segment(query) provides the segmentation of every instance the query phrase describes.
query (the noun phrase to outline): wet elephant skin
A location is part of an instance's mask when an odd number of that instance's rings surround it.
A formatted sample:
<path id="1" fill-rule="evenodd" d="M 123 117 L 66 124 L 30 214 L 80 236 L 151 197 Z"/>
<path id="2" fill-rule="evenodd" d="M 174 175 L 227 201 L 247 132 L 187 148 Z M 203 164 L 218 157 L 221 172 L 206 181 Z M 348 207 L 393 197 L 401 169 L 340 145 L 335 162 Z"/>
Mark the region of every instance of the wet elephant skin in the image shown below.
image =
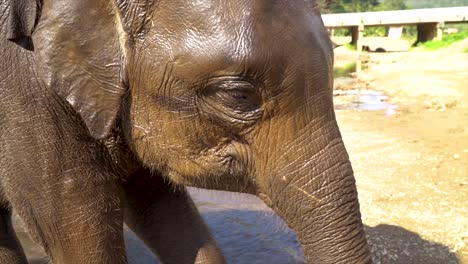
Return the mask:
<path id="1" fill-rule="evenodd" d="M 353 172 L 334 115 L 332 99 L 332 46 L 314 2 L 305 0 L 286 1 L 274 0 L 158 0 L 7 0 L 0 2 L 1 45 L 0 85 L 0 263 L 27 263 L 11 224 L 11 210 L 18 213 L 33 239 L 43 246 L 52 263 L 127 263 L 123 233 L 124 222 L 164 263 L 225 263 L 224 258 L 186 190 L 186 186 L 255 194 L 277 213 L 296 234 L 308 263 L 371 263 L 361 220 Z"/>

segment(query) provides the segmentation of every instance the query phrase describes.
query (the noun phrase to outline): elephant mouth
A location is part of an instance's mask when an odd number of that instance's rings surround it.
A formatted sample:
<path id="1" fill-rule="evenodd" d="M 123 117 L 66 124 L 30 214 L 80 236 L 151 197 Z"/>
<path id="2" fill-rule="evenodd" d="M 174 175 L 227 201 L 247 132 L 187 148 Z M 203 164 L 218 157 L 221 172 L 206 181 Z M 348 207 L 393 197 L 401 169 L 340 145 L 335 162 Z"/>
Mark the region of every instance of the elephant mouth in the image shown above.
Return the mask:
<path id="1" fill-rule="evenodd" d="M 234 175 L 240 172 L 245 175 L 248 176 L 247 174 L 252 174 L 253 164 L 253 155 L 250 147 L 248 144 L 237 141 L 231 141 L 224 146 L 220 152 L 219 158 L 221 166 L 227 168 L 230 175 Z"/>
<path id="2" fill-rule="evenodd" d="M 218 189 L 215 184 L 223 182 L 222 186 L 218 187 L 225 189 L 225 185 L 226 181 L 239 182 L 247 182 L 251 177 L 253 165 L 250 156 L 250 149 L 247 145 L 240 143 L 231 141 L 222 145 L 204 152 L 195 156 L 189 156 L 185 158 L 180 158 L 169 163 L 168 170 L 168 177 L 173 181 L 180 184 L 197 187 Z"/>

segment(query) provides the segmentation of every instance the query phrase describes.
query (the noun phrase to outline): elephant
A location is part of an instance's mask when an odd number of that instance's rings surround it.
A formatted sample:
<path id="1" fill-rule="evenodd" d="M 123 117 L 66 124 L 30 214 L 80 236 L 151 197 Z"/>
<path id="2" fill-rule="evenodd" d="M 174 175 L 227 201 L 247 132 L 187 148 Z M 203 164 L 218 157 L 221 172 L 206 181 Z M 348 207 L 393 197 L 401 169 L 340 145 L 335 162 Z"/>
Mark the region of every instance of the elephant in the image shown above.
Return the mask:
<path id="1" fill-rule="evenodd" d="M 226 263 L 225 259 L 187 192 L 188 186 L 256 195 L 275 211 L 296 234 L 308 263 L 372 263 L 362 223 L 354 175 L 336 120 L 333 105 L 333 49 L 316 3 L 311 0 L 5 0 L 0 2 L 1 52 L 0 73 L 0 263 L 28 263 L 12 225 L 13 210 L 22 219 L 32 239 L 43 246 L 52 263 L 127 263 L 123 231 L 124 223 L 165 263 Z"/>

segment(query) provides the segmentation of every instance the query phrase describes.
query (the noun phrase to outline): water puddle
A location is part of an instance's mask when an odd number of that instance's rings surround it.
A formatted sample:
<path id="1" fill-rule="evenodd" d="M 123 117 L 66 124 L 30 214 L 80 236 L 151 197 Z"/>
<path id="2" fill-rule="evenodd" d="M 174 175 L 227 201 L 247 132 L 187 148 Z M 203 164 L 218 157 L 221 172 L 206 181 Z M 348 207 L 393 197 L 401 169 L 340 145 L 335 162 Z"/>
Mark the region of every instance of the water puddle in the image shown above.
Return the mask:
<path id="1" fill-rule="evenodd" d="M 378 91 L 362 89 L 355 89 L 351 90 L 335 90 L 334 95 L 335 109 L 339 110 L 346 109 L 356 109 L 360 110 L 371 111 L 384 110 L 385 116 L 390 116 L 395 114 L 399 106 L 392 104 L 388 103 L 389 97 L 382 92 Z"/>
<path id="2" fill-rule="evenodd" d="M 212 232 L 216 240 L 222 249 L 227 259 L 227 263 L 247 263 L 251 264 L 272 263 L 280 263 L 303 264 L 305 263 L 303 252 L 295 235 L 278 216 L 257 197 L 251 195 L 216 191 L 212 191 L 190 188 L 190 193 L 202 215 Z"/>

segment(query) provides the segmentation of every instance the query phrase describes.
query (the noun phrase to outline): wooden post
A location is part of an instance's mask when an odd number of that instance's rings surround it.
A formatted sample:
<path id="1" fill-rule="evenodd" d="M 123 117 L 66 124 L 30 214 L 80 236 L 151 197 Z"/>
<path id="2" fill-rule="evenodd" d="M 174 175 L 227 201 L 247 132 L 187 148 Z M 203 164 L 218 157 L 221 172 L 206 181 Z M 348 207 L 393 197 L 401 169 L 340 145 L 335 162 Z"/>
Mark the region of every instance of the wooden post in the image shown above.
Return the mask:
<path id="1" fill-rule="evenodd" d="M 357 47 L 357 44 L 359 36 L 359 27 L 357 26 L 354 26 L 350 27 L 350 29 L 352 34 L 352 38 L 351 43 L 354 47 Z"/>
<path id="2" fill-rule="evenodd" d="M 358 56 L 356 63 L 356 74 L 359 74 L 362 70 L 362 62 L 361 60 L 363 48 L 363 39 L 364 25 L 361 21 L 361 23 L 358 27 L 358 32 L 356 42 L 357 57 Z"/>
<path id="3" fill-rule="evenodd" d="M 437 30 L 436 39 L 438 40 L 442 40 L 443 36 L 443 32 L 445 27 L 445 22 L 442 21 L 437 24 Z"/>
<path id="4" fill-rule="evenodd" d="M 356 44 L 356 48 L 359 53 L 362 52 L 363 48 L 363 39 L 364 25 L 361 23 L 358 27 L 358 32 Z"/>

